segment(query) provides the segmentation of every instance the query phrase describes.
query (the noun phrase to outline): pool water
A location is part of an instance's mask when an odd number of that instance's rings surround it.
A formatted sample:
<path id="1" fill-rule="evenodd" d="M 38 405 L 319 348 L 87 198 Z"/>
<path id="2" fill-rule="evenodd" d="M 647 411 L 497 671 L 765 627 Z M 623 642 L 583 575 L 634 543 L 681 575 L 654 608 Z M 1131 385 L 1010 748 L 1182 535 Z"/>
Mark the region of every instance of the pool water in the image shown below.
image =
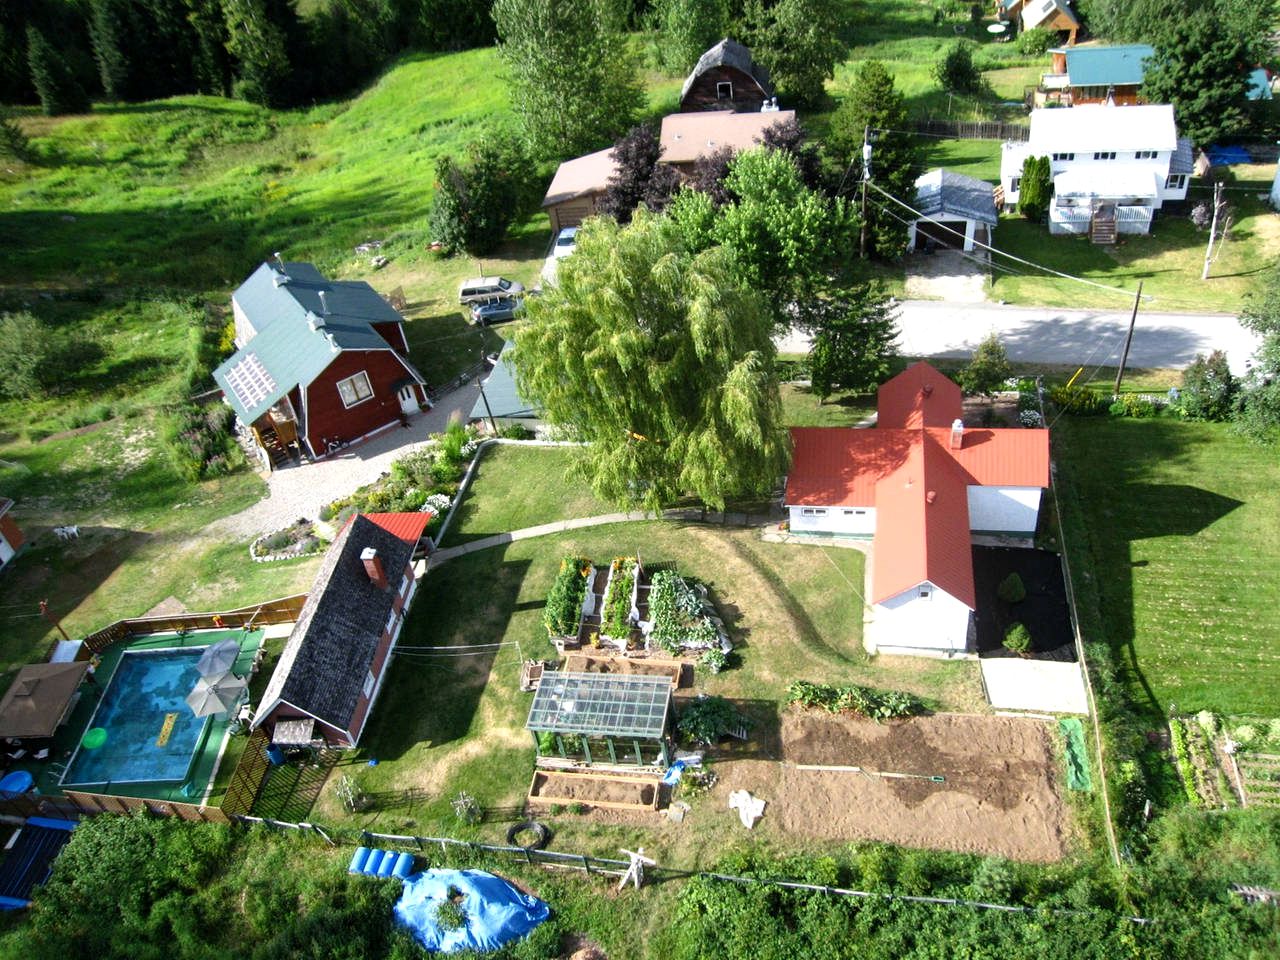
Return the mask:
<path id="1" fill-rule="evenodd" d="M 184 781 L 210 717 L 197 718 L 184 700 L 200 678 L 196 666 L 204 647 L 155 651 L 127 651 L 122 657 L 87 729 L 99 727 L 107 731 L 106 743 L 94 750 L 79 746 L 62 781 L 63 785 Z"/>

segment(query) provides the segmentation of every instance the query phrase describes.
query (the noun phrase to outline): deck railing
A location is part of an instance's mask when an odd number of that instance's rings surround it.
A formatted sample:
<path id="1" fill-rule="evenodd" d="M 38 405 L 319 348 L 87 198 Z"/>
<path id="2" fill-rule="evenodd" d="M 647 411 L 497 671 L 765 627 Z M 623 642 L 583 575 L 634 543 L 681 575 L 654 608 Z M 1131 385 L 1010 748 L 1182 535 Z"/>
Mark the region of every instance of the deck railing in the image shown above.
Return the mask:
<path id="1" fill-rule="evenodd" d="M 306 600 L 306 593 L 272 600 L 255 605 L 219 612 L 192 613 L 123 619 L 85 637 L 82 658 L 101 653 L 116 643 L 133 636 L 157 633 L 226 628 L 248 628 L 296 621 Z"/>

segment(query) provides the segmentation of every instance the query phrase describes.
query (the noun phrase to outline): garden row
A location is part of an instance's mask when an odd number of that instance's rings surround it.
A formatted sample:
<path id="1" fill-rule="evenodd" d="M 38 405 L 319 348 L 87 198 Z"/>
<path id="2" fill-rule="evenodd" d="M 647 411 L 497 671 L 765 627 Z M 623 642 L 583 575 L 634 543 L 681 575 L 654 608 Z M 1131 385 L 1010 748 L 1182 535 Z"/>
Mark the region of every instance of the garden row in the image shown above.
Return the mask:
<path id="1" fill-rule="evenodd" d="M 1238 806 L 1280 807 L 1280 719 L 1223 718 L 1205 709 L 1192 717 L 1171 717 L 1169 723 L 1171 753 L 1189 805 L 1197 809 L 1220 809 Z"/>

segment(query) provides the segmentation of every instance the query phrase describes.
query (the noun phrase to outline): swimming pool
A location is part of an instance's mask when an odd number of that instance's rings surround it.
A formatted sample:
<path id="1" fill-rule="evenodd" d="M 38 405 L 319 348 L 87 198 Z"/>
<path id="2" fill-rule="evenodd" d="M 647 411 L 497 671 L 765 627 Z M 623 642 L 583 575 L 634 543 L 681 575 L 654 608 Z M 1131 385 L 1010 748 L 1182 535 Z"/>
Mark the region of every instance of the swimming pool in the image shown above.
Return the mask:
<path id="1" fill-rule="evenodd" d="M 205 648 L 125 651 L 86 729 L 103 728 L 107 735 L 103 745 L 93 750 L 80 745 L 61 781 L 65 785 L 90 785 L 135 782 L 168 782 L 185 780 L 211 717 L 196 718 L 184 700 L 200 677 L 196 665 Z"/>

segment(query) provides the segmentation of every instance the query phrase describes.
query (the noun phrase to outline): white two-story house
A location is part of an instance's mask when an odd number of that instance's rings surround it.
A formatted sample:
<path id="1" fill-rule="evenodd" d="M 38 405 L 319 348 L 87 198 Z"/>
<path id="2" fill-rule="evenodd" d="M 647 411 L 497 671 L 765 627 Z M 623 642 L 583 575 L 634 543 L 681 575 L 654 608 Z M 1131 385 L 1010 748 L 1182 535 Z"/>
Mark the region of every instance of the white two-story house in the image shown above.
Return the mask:
<path id="1" fill-rule="evenodd" d="M 1002 147 L 1001 176 L 1006 211 L 1016 209 L 1024 161 L 1030 156 L 1050 158 L 1054 194 L 1048 211 L 1051 234 L 1088 234 L 1099 242 L 1113 242 L 1116 233 L 1149 233 L 1154 214 L 1167 201 L 1184 201 L 1193 167 L 1192 143 L 1177 136 L 1172 105 L 1143 105 L 1137 106 L 1086 105 L 1065 109 L 1033 109 L 1028 142 L 1006 142 Z"/>

